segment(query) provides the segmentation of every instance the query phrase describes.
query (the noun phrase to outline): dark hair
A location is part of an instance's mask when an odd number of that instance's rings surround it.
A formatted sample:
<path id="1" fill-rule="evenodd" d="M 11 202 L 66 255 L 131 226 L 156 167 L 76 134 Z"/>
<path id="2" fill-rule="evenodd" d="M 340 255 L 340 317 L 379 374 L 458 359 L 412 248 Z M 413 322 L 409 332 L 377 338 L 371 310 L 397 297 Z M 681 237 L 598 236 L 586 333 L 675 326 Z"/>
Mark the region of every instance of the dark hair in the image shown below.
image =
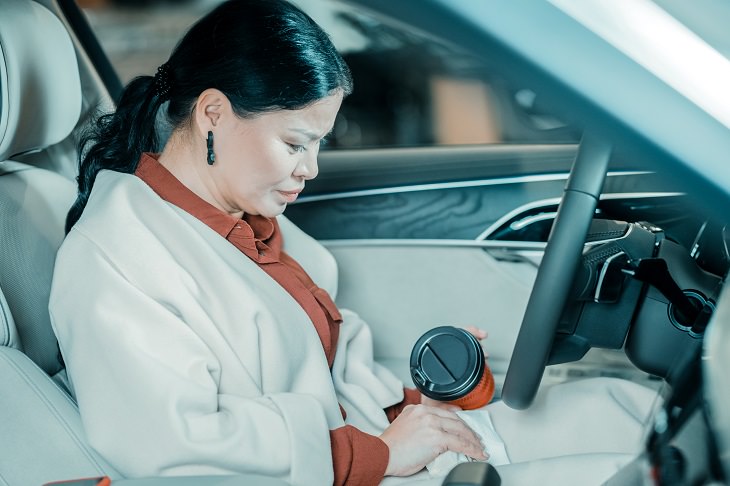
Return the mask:
<path id="1" fill-rule="evenodd" d="M 97 174 L 104 169 L 127 173 L 135 172 L 142 152 L 160 150 L 156 124 L 157 112 L 164 101 L 169 101 L 166 112 L 167 120 L 174 129 L 189 121 L 196 98 L 207 88 L 216 88 L 228 97 L 237 116 L 248 118 L 267 111 L 300 109 L 326 97 L 339 88 L 346 95 L 353 91 L 350 71 L 325 32 L 306 14 L 286 0 L 229 0 L 216 8 L 196 23 L 179 42 L 165 65 L 167 82 L 162 89 L 152 76 L 141 76 L 134 79 L 126 86 L 118 102 L 116 111 L 100 116 L 83 134 L 79 146 L 78 197 L 67 215 L 66 232 L 77 222 L 86 204 Z"/>

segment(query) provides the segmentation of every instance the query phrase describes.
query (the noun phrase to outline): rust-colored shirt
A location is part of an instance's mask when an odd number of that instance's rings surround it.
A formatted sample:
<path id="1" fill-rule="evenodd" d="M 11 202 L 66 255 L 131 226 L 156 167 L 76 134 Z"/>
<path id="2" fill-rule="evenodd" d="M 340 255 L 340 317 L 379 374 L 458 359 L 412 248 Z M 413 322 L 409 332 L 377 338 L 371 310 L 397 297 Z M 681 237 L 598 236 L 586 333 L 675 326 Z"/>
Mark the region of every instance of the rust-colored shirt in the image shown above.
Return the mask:
<path id="1" fill-rule="evenodd" d="M 135 174 L 164 200 L 179 207 L 198 219 L 225 238 L 281 285 L 303 308 L 311 320 L 321 341 L 330 369 L 334 362 L 341 318 L 339 311 L 327 292 L 316 285 L 300 265 L 282 250 L 282 237 L 276 220 L 259 216 L 245 215 L 239 219 L 211 205 L 192 192 L 158 162 L 155 155 L 146 153 L 142 155 Z M 335 485 L 377 485 L 383 478 L 389 459 L 389 450 L 383 441 L 352 426 L 346 426 L 330 431 Z M 420 403 L 420 393 L 416 390 L 406 388 L 404 401 L 385 409 L 388 419 L 392 422 L 407 404 Z"/>

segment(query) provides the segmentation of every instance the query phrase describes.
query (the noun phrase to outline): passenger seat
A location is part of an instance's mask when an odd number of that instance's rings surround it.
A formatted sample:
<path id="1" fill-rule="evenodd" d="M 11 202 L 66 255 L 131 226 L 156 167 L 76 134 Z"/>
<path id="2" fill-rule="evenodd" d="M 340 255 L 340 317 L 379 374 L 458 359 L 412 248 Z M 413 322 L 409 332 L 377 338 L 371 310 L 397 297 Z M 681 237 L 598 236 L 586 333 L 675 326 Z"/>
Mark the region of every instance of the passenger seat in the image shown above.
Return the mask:
<path id="1" fill-rule="evenodd" d="M 82 88 L 74 45 L 61 21 L 48 9 L 31 0 L 0 0 L 0 414 L 0 486 L 37 486 L 56 481 L 107 476 L 117 485 L 162 486 L 232 486 L 237 485 L 286 486 L 281 480 L 255 475 L 125 479 L 87 444 L 77 407 L 66 384 L 64 364 L 50 322 L 48 302 L 56 253 L 64 237 L 65 216 L 76 195 L 76 183 L 54 172 L 17 161 L 31 153 L 53 148 L 42 156 L 53 157 L 60 142 L 68 143 L 81 114 Z M 89 485 L 92 481 L 67 484 Z"/>
<path id="2" fill-rule="evenodd" d="M 9 160 L 16 155 L 46 148 L 67 138 L 78 122 L 81 109 L 81 87 L 78 71 L 74 47 L 62 24 L 49 10 L 33 2 L 20 0 L 3 0 L 0 21 L 0 151 L 0 388 L 0 409 L 2 413 L 0 428 L 0 484 L 14 486 L 38 485 L 55 480 L 104 475 L 119 477 L 118 473 L 86 444 L 78 411 L 71 397 L 49 376 L 56 376 L 59 383 L 63 383 L 63 365 L 48 314 L 48 300 L 55 254 L 63 238 L 63 220 L 75 194 L 75 183 L 52 172 Z"/>

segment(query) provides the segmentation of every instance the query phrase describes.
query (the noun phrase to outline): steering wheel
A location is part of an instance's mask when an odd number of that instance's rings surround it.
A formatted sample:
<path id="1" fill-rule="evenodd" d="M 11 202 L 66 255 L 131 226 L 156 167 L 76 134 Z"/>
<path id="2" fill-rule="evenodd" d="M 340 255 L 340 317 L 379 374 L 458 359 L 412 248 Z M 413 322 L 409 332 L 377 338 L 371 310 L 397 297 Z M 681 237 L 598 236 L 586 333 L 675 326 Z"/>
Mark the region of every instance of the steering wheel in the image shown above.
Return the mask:
<path id="1" fill-rule="evenodd" d="M 592 134 L 584 133 L 554 222 L 527 306 L 509 365 L 502 393 L 502 399 L 510 408 L 525 409 L 532 403 L 542 378 L 562 312 L 567 300 L 606 175 L 612 145 Z"/>

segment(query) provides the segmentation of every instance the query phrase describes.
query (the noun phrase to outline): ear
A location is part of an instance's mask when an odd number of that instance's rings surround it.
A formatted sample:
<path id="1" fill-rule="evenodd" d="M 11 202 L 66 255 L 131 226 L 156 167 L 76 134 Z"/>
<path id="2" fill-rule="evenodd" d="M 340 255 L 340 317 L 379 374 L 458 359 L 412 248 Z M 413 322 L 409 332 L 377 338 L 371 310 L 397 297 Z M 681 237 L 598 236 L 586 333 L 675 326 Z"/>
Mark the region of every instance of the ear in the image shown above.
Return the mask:
<path id="1" fill-rule="evenodd" d="M 221 91 L 211 88 L 202 92 L 198 98 L 194 108 L 193 119 L 197 130 L 203 138 L 207 137 L 208 131 L 214 131 L 225 120 L 233 115 L 231 104 L 227 97 Z"/>

